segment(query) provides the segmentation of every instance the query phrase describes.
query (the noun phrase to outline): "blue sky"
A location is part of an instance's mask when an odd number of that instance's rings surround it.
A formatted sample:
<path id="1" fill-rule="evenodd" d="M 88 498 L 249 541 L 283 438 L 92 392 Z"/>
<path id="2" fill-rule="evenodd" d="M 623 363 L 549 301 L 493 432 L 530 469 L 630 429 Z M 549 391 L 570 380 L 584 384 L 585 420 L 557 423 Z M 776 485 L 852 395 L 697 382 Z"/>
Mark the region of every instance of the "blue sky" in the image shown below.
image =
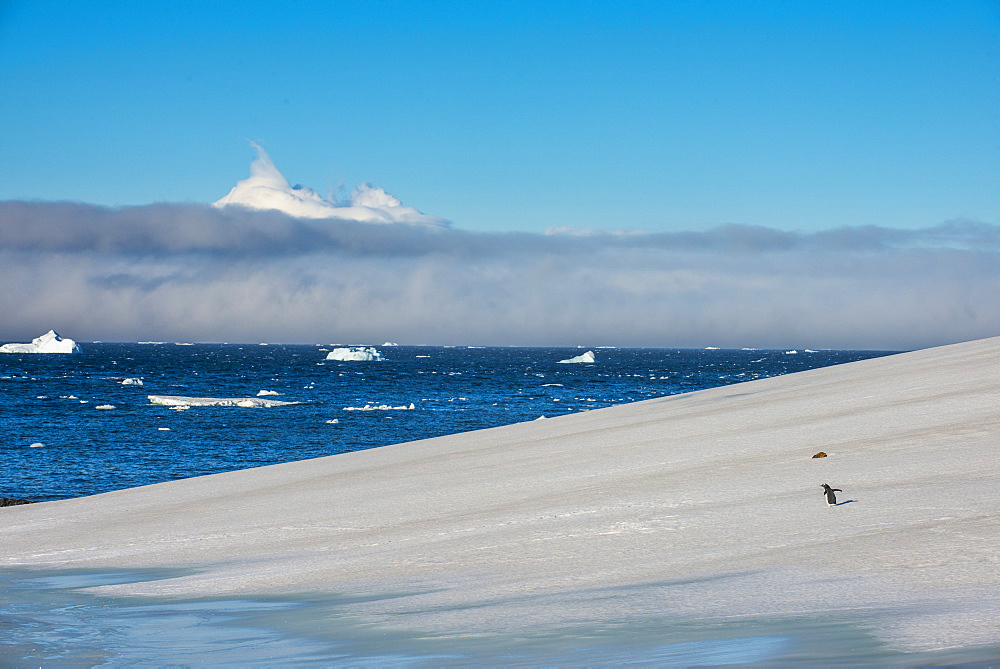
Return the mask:
<path id="1" fill-rule="evenodd" d="M 0 200 L 67 200 L 103 205 L 212 202 L 245 177 L 254 154 L 243 138 L 260 141 L 289 180 L 329 195 L 371 181 L 410 205 L 472 231 L 543 231 L 552 228 L 673 232 L 739 224 L 806 232 L 849 226 L 927 228 L 958 218 L 997 224 L 1000 145 L 1000 3 L 992 1 L 603 2 L 25 2 L 0 2 Z"/>

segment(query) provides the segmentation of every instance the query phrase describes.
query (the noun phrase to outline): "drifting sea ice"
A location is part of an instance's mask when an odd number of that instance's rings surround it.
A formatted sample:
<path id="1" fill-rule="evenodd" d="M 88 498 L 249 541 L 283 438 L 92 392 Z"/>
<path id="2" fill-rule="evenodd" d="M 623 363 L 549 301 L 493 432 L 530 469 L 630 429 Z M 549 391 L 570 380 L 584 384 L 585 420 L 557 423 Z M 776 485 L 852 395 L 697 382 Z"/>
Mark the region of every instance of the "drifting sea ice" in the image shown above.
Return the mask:
<path id="1" fill-rule="evenodd" d="M 151 404 L 171 407 L 180 410 L 180 407 L 205 406 L 263 408 L 300 404 L 300 402 L 290 402 L 257 398 L 215 398 L 207 397 L 203 398 L 179 396 L 166 396 L 148 395 Z"/>
<path id="2" fill-rule="evenodd" d="M 382 354 L 374 347 L 357 346 L 347 347 L 335 348 L 327 354 L 325 360 L 346 361 L 379 361 L 383 359 Z"/>
<path id="3" fill-rule="evenodd" d="M 383 404 L 379 405 L 375 405 L 367 404 L 362 407 L 344 407 L 343 411 L 377 411 L 400 410 L 415 410 L 415 403 L 411 403 L 407 406 L 392 406 Z"/>
<path id="4" fill-rule="evenodd" d="M 558 361 L 560 363 L 596 363 L 595 356 L 592 350 L 578 356 Z"/>
<path id="5" fill-rule="evenodd" d="M 143 386 L 143 381 L 139 378 L 126 378 L 119 383 L 122 385 L 130 385 Z"/>

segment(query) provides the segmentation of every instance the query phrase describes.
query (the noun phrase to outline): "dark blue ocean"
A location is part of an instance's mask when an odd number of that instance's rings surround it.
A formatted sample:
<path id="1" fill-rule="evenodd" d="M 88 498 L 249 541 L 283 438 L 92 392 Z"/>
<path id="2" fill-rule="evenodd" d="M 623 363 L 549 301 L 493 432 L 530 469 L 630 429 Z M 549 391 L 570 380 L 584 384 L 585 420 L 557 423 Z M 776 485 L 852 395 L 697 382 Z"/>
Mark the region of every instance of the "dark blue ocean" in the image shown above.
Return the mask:
<path id="1" fill-rule="evenodd" d="M 381 346 L 382 361 L 346 362 L 324 360 L 332 346 L 290 345 L 83 343 L 80 354 L 1 354 L 0 359 L 1 496 L 43 501 L 95 494 L 170 480 L 317 457 L 583 411 L 885 355 L 886 351 L 595 349 L 595 364 L 560 364 L 587 349 L 565 348 L 445 347 Z M 148 395 L 196 398 L 256 398 L 263 390 L 263 399 L 297 403 L 260 409 L 235 406 L 193 406 L 185 411 L 151 403 Z"/>

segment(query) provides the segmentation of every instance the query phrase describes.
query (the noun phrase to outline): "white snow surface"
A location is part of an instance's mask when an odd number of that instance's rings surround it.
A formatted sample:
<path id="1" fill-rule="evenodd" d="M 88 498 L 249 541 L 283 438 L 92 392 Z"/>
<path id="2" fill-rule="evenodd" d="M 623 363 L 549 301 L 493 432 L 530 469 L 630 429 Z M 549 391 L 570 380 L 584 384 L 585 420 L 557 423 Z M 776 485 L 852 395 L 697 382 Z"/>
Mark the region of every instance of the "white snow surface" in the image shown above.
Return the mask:
<path id="1" fill-rule="evenodd" d="M 151 404 L 178 408 L 182 407 L 203 406 L 256 408 L 264 408 L 300 404 L 300 402 L 292 402 L 275 400 L 258 397 L 230 398 L 197 397 L 177 396 L 168 396 L 148 395 Z"/>
<path id="2" fill-rule="evenodd" d="M 703 625 L 794 619 L 860 626 L 890 648 L 907 651 L 964 648 L 996 643 L 1000 610 L 1000 457 L 1000 338 L 991 338 L 536 421 L 298 462 L 194 478 L 76 499 L 6 508 L 0 515 L 0 566 L 105 569 L 137 567 L 191 569 L 171 578 L 93 588 L 102 595 L 219 596 L 307 592 L 364 593 L 339 610 L 378 629 L 402 628 L 436 634 L 536 634 L 593 621 L 608 625 L 665 619 Z M 843 490 L 835 507 L 825 505 L 821 483 Z"/>
<path id="3" fill-rule="evenodd" d="M 368 184 L 360 184 L 353 190 L 348 205 L 325 199 L 313 190 L 301 185 L 292 186 L 274 164 L 267 152 L 258 143 L 250 142 L 259 155 L 251 164 L 251 174 L 249 178 L 238 182 L 226 196 L 212 204 L 217 207 L 237 206 L 260 210 L 276 210 L 297 218 L 334 218 L 377 224 L 398 223 L 436 227 L 448 227 L 448 222 L 442 218 L 426 215 L 414 208 L 403 205 L 401 201 L 378 187 Z"/>
<path id="4" fill-rule="evenodd" d="M 559 361 L 557 362 L 564 364 L 587 363 L 595 363 L 595 356 L 593 351 L 588 351 L 580 355 Z"/>
<path id="5" fill-rule="evenodd" d="M 20 343 L 11 343 L 0 346 L 0 353 L 28 353 L 32 354 L 51 353 L 57 353 L 68 354 L 81 352 L 81 348 L 74 340 L 62 337 L 53 330 L 47 332 L 33 339 L 31 343 L 24 344 Z"/>
<path id="6" fill-rule="evenodd" d="M 380 361 L 384 359 L 382 355 L 375 347 L 355 346 L 350 347 L 333 348 L 326 356 L 325 360 L 346 361 Z"/>

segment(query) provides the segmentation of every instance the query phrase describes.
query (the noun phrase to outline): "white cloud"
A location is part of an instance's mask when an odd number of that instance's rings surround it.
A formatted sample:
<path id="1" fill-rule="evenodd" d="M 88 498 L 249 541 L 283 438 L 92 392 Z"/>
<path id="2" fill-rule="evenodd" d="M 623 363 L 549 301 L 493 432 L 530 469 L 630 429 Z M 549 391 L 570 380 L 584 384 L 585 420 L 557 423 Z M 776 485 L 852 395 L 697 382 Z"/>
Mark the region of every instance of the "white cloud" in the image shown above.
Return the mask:
<path id="1" fill-rule="evenodd" d="M 221 208 L 242 207 L 257 210 L 270 210 L 279 211 L 293 217 L 314 219 L 333 218 L 370 223 L 400 223 L 438 227 L 448 226 L 447 220 L 426 215 L 411 207 L 404 206 L 399 200 L 382 189 L 368 184 L 358 185 L 352 194 L 350 204 L 344 205 L 325 199 L 313 190 L 301 185 L 292 186 L 274 164 L 267 152 L 257 143 L 249 142 L 257 152 L 257 157 L 251 164 L 251 177 L 238 182 L 227 195 L 215 202 L 213 206 Z"/>

